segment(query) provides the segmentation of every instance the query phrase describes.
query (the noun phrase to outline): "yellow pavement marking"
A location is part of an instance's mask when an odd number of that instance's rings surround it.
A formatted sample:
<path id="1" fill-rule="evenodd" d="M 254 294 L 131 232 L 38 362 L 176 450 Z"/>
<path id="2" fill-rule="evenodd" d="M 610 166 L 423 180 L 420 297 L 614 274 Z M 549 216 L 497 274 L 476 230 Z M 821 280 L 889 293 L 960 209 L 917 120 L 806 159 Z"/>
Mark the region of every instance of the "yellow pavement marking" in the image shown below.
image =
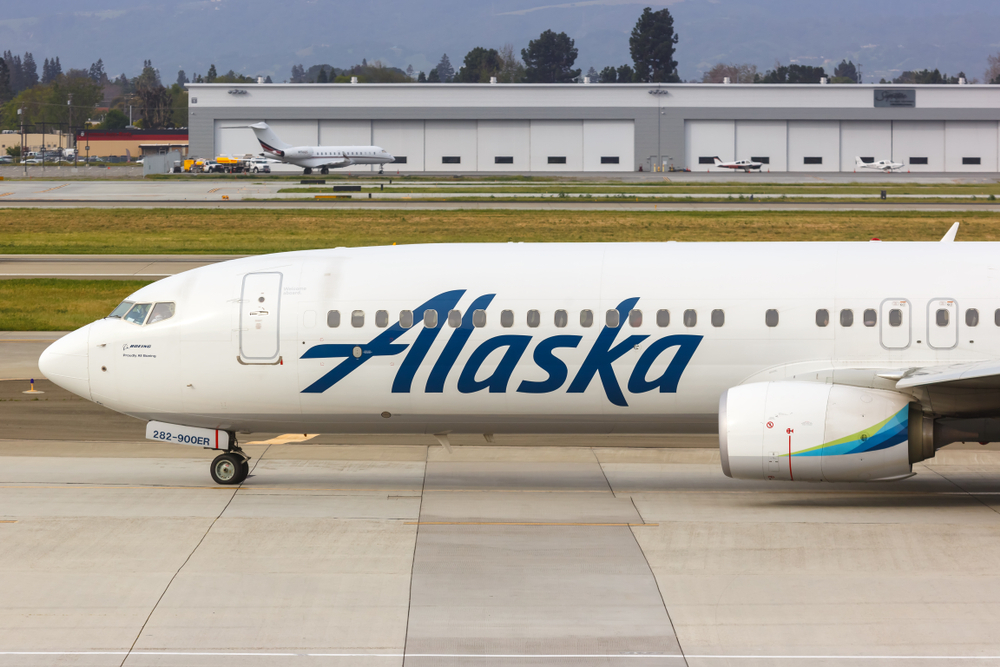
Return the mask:
<path id="1" fill-rule="evenodd" d="M 0 197 L 10 196 L 11 195 L 16 194 L 13 192 L 8 192 L 0 194 Z"/>
<path id="2" fill-rule="evenodd" d="M 263 445 L 284 444 L 300 442 L 304 442 L 309 440 L 318 436 L 320 434 L 285 434 L 268 440 L 248 442 L 243 444 L 250 445 Z"/>
<path id="3" fill-rule="evenodd" d="M 59 189 L 68 186 L 68 184 L 63 184 L 58 186 L 57 186 L 44 190 L 40 191 L 39 193 L 47 192 Z"/>
<path id="4" fill-rule="evenodd" d="M 12 524 L 17 523 L 17 520 L 0 520 L 0 524 Z"/>
<path id="5" fill-rule="evenodd" d="M 210 190 L 209 189 L 208 193 L 212 193 L 216 192 L 222 188 L 214 188 Z"/>

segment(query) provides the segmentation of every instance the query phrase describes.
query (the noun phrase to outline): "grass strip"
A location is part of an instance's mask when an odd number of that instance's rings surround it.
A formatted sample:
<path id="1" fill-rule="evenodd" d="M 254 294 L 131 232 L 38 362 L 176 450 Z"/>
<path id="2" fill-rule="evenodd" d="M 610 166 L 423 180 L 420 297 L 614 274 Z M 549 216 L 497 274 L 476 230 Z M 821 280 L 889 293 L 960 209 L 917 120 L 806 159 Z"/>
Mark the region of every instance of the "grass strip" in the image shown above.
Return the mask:
<path id="1" fill-rule="evenodd" d="M 1000 241 L 1000 216 L 994 212 L 741 211 L 547 211 L 496 210 L 452 211 L 348 210 L 84 209 L 5 209 L 0 217 L 0 254 L 252 254 L 328 247 L 451 242 L 746 241 L 860 241 L 875 237 L 898 241 L 938 241 L 956 219 L 964 222 L 958 238 L 963 241 Z"/>
<path id="2" fill-rule="evenodd" d="M 0 279 L 0 331 L 58 331 L 73 330 L 105 316 L 128 295 L 149 283 L 149 281 L 46 279 Z"/>

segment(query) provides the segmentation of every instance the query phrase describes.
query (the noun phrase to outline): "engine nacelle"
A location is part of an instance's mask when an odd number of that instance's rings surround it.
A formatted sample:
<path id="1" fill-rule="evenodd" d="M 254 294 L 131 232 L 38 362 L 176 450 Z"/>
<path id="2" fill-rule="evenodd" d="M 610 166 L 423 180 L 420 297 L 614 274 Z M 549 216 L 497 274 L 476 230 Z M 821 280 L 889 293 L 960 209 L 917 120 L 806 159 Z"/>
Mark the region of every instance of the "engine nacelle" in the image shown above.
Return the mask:
<path id="1" fill-rule="evenodd" d="M 889 391 L 821 383 L 799 382 L 768 382 L 742 385 L 730 389 L 721 396 L 719 418 L 721 460 L 724 473 L 731 478 L 752 479 L 843 482 L 898 479 L 911 475 L 911 463 L 933 456 L 933 421 L 924 418 L 920 407 L 909 396 Z"/>

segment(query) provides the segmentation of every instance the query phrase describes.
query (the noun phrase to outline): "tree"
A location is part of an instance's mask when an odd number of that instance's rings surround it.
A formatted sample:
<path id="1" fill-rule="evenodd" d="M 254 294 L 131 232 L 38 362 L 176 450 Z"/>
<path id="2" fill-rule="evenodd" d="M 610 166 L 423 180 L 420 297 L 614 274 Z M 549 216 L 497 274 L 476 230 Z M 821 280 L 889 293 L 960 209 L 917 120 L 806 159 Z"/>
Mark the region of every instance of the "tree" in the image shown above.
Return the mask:
<path id="1" fill-rule="evenodd" d="M 10 75 L 6 60 L 0 58 L 0 105 L 4 104 L 13 97 L 13 92 L 10 85 Z"/>
<path id="2" fill-rule="evenodd" d="M 617 83 L 632 83 L 635 79 L 635 73 L 631 66 L 626 64 L 617 68 L 616 72 L 617 76 Z"/>
<path id="3" fill-rule="evenodd" d="M 730 83 L 753 83 L 758 74 L 756 65 L 748 64 L 728 64 L 720 63 L 715 65 L 707 71 L 702 74 L 702 83 L 724 83 L 725 78 L 729 78 Z"/>
<path id="4" fill-rule="evenodd" d="M 435 66 L 435 68 L 431 69 L 427 77 L 426 82 L 433 83 L 437 83 L 441 82 L 438 70 Z"/>
<path id="5" fill-rule="evenodd" d="M 520 52 L 525 64 L 525 80 L 530 83 L 568 83 L 580 75 L 581 69 L 572 69 L 578 54 L 574 41 L 564 32 L 556 34 L 551 30 L 545 30 L 537 39 L 529 41 L 528 47 Z"/>
<path id="6" fill-rule="evenodd" d="M 187 83 L 189 83 L 189 80 L 184 70 L 180 69 L 178 73 L 176 81 L 177 85 L 182 86 Z"/>
<path id="7" fill-rule="evenodd" d="M 88 76 L 96 83 L 102 83 L 107 77 L 102 59 L 99 58 L 98 60 L 90 66 Z"/>
<path id="8" fill-rule="evenodd" d="M 188 127 L 188 91 L 180 84 L 175 83 L 171 87 L 169 92 L 171 100 L 171 125 L 176 128 L 184 127 Z"/>
<path id="9" fill-rule="evenodd" d="M 465 83 L 488 83 L 491 77 L 498 75 L 502 64 L 499 52 L 494 49 L 486 49 L 482 47 L 475 47 L 465 56 L 464 64 L 455 77 L 453 81 Z"/>
<path id="10" fill-rule="evenodd" d="M 417 82 L 419 83 L 423 83 L 427 82 L 427 77 L 426 77 L 424 72 L 420 71 L 417 78 Z"/>
<path id="11" fill-rule="evenodd" d="M 21 145 L 14 145 L 6 148 L 6 154 L 11 157 L 18 161 L 21 155 Z"/>
<path id="12" fill-rule="evenodd" d="M 273 83 L 272 79 L 271 79 L 270 75 L 267 75 L 265 79 L 265 83 L 268 84 Z"/>
<path id="13" fill-rule="evenodd" d="M 821 78 L 826 76 L 825 70 L 821 67 L 816 67 L 793 64 L 785 67 L 776 62 L 774 70 L 768 70 L 763 77 L 755 77 L 754 83 L 787 83 L 791 84 L 814 83 L 819 83 Z"/>
<path id="14" fill-rule="evenodd" d="M 209 69 L 205 77 L 206 83 L 214 83 L 218 76 L 215 64 L 211 64 Z"/>
<path id="15" fill-rule="evenodd" d="M 518 83 L 523 81 L 525 76 L 525 66 L 518 56 L 514 47 L 511 43 L 505 43 L 499 51 L 500 69 L 497 75 L 498 82 L 503 83 Z"/>
<path id="16" fill-rule="evenodd" d="M 443 55 L 436 68 L 438 77 L 441 82 L 449 83 L 453 81 L 455 74 L 455 72 L 446 53 Z"/>
<path id="17" fill-rule="evenodd" d="M 408 79 L 412 81 L 414 78 L 414 69 L 412 65 L 413 64 L 408 64 L 407 68 L 406 69 L 406 75 Z"/>
<path id="18" fill-rule="evenodd" d="M 305 78 L 305 71 L 303 65 L 299 64 L 300 65 L 293 65 L 291 69 L 291 74 L 290 83 L 300 83 L 304 82 Z"/>
<path id="19" fill-rule="evenodd" d="M 631 56 L 635 65 L 635 80 L 643 82 L 681 82 L 677 72 L 677 63 L 674 59 L 675 47 L 679 37 L 674 33 L 673 18 L 667 8 L 654 12 L 646 6 L 632 31 L 629 43 Z"/>
<path id="20" fill-rule="evenodd" d="M 860 83 L 856 66 L 850 61 L 842 60 L 840 64 L 835 67 L 832 82 L 837 83 Z M 845 79 L 848 81 L 839 81 L 836 79 Z"/>
<path id="21" fill-rule="evenodd" d="M 317 83 L 328 83 L 328 79 L 325 68 L 321 67 L 315 81 Z"/>
<path id="22" fill-rule="evenodd" d="M 987 59 L 988 66 L 984 74 L 984 81 L 990 84 L 1000 84 L 1000 51 L 997 54 L 988 56 Z"/>
<path id="23" fill-rule="evenodd" d="M 585 76 L 588 77 L 591 82 L 597 82 L 598 77 L 598 73 L 594 67 L 590 67 L 587 72 Z"/>
<path id="24" fill-rule="evenodd" d="M 105 115 L 103 120 L 100 124 L 100 129 L 111 130 L 123 129 L 128 126 L 129 121 L 128 117 L 120 110 L 116 109 L 110 109 Z"/>
<path id="25" fill-rule="evenodd" d="M 607 66 L 599 72 L 599 83 L 613 83 L 617 82 L 617 71 L 615 67 Z"/>
<path id="26" fill-rule="evenodd" d="M 4 59 L 9 71 L 11 92 L 14 96 L 24 89 L 23 80 L 23 69 L 20 57 L 16 55 L 12 55 L 10 51 L 4 52 Z"/>
<path id="27" fill-rule="evenodd" d="M 964 72 L 960 72 L 954 76 L 950 76 L 947 74 L 941 74 L 938 68 L 932 71 L 926 69 L 918 71 L 903 71 L 900 76 L 893 79 L 891 83 L 912 84 L 957 84 L 959 79 L 966 78 Z M 975 80 L 970 83 L 975 83 Z"/>
<path id="28" fill-rule="evenodd" d="M 143 72 L 138 78 L 135 85 L 142 112 L 143 125 L 144 129 L 157 129 L 171 126 L 172 109 L 170 96 L 165 87 L 161 84 L 158 71 L 152 67 L 151 61 L 147 60 L 144 64 Z"/>
<path id="29" fill-rule="evenodd" d="M 31 52 L 26 52 L 21 62 L 22 72 L 22 81 L 23 89 L 31 88 L 38 84 L 39 80 L 37 72 L 37 67 Z"/>

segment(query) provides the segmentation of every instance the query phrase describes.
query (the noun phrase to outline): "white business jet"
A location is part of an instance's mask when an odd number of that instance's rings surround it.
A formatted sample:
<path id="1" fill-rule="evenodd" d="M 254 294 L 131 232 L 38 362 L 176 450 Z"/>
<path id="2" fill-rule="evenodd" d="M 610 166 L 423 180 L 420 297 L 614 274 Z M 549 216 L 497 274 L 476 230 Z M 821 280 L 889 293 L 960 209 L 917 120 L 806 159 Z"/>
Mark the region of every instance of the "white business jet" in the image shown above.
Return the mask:
<path id="1" fill-rule="evenodd" d="M 759 170 L 763 167 L 763 162 L 757 162 L 750 160 L 741 160 L 729 162 L 723 162 L 718 156 L 714 156 L 714 162 L 715 166 L 721 168 L 737 170 L 742 170 L 747 173 L 752 170 Z"/>
<path id="2" fill-rule="evenodd" d="M 1000 243 L 670 243 L 568 244 L 430 244 L 291 252 L 239 259 L 191 270 L 140 288 L 104 318 L 66 335 L 45 350 L 38 363 L 45 376 L 63 388 L 110 409 L 147 421 L 148 439 L 220 450 L 209 468 L 217 484 L 240 484 L 250 470 L 236 435 L 254 432 L 428 434 L 450 449 L 450 434 L 537 433 L 719 433 L 723 472 L 732 478 L 842 482 L 904 479 L 913 465 L 952 441 L 1000 441 L 1000 305 Z M 943 240 L 954 240 L 957 223 Z"/>
<path id="3" fill-rule="evenodd" d="M 357 165 L 379 164 L 379 173 L 383 173 L 383 165 L 394 161 L 394 156 L 379 146 L 290 146 L 282 141 L 266 122 L 260 122 L 249 126 L 254 132 L 261 146 L 266 151 L 263 155 L 303 168 L 303 174 L 310 175 L 313 169 L 319 169 L 322 174 L 328 174 L 330 169 L 341 168 Z"/>
<path id="4" fill-rule="evenodd" d="M 880 170 L 884 172 L 891 172 L 898 169 L 902 169 L 905 165 L 903 163 L 893 162 L 890 160 L 882 160 L 871 162 L 864 162 L 861 157 L 856 156 L 856 168 Z"/>

